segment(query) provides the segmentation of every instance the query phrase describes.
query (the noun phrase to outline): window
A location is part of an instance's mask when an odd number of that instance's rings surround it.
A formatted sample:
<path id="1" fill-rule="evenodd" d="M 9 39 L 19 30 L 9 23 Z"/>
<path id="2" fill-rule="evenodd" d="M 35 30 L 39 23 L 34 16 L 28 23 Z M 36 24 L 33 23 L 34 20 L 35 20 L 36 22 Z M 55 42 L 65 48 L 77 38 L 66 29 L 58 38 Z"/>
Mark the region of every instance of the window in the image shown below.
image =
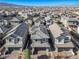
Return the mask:
<path id="1" fill-rule="evenodd" d="M 11 36 L 9 39 L 9 42 L 13 42 L 11 41 L 13 40 Z"/>
<path id="2" fill-rule="evenodd" d="M 10 37 L 9 42 L 11 42 L 12 41 Z"/>
<path id="3" fill-rule="evenodd" d="M 37 40 L 38 39 L 34 40 L 37 41 Z"/>
<path id="4" fill-rule="evenodd" d="M 20 40 L 18 37 L 17 39 L 18 43 Z"/>
<path id="5" fill-rule="evenodd" d="M 45 39 L 45 42 L 48 42 L 48 39 Z"/>
<path id="6" fill-rule="evenodd" d="M 63 39 L 58 39 L 58 42 L 61 42 L 62 40 Z"/>
<path id="7" fill-rule="evenodd" d="M 18 38 L 16 38 L 14 42 L 15 42 L 15 44 L 19 42 L 20 39 Z"/>
<path id="8" fill-rule="evenodd" d="M 45 41 L 45 39 L 43 39 L 42 38 L 41 43 L 44 43 Z"/>
<path id="9" fill-rule="evenodd" d="M 69 37 L 65 37 L 64 43 L 70 42 L 69 41 Z"/>

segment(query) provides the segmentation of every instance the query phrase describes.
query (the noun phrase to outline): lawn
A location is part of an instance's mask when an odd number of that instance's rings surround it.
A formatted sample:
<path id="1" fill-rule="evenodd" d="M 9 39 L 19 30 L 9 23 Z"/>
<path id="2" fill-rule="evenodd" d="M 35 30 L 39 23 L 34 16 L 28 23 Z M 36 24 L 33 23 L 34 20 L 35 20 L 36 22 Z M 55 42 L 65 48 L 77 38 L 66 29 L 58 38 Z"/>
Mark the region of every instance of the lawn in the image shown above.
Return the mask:
<path id="1" fill-rule="evenodd" d="M 30 50 L 29 49 L 25 49 L 23 52 L 24 56 L 24 59 L 30 59 Z"/>

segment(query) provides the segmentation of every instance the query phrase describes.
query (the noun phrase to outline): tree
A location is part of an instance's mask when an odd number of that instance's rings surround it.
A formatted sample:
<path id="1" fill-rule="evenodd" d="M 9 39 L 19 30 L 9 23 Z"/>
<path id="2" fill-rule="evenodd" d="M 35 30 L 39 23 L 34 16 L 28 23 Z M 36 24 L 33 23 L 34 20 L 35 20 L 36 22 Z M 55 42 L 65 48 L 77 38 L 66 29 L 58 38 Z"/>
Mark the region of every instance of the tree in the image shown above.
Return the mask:
<path id="1" fill-rule="evenodd" d="M 29 49 L 25 49 L 23 52 L 24 56 L 24 59 L 30 59 L 30 50 Z"/>

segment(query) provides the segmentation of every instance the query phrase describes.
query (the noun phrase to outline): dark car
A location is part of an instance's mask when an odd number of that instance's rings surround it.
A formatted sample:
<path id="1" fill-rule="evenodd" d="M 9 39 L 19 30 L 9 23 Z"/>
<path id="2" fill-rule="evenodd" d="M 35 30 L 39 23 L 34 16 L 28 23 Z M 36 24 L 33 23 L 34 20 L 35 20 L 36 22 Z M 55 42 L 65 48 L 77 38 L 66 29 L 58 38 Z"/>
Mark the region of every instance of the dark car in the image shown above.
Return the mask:
<path id="1" fill-rule="evenodd" d="M 37 57 L 39 58 L 37 59 L 48 59 L 48 56 L 46 55 L 42 55 Z"/>

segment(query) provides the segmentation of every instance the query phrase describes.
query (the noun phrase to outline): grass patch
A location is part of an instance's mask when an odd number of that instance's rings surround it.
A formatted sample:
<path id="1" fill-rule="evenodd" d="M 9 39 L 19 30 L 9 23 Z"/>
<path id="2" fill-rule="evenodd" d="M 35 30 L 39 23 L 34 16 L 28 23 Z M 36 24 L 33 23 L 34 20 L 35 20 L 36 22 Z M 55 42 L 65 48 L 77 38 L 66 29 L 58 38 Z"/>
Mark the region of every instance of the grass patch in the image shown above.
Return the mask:
<path id="1" fill-rule="evenodd" d="M 23 52 L 24 56 L 24 59 L 30 59 L 30 50 L 29 49 L 25 49 Z"/>

